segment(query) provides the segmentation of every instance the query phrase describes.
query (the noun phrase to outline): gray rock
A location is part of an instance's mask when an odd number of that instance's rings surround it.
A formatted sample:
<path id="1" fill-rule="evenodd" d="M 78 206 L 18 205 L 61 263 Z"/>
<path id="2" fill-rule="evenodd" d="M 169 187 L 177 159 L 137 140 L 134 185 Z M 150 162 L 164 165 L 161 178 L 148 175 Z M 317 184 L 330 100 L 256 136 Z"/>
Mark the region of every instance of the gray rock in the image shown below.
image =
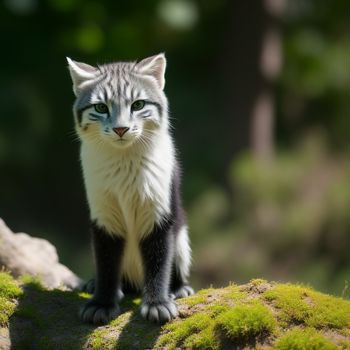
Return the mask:
<path id="1" fill-rule="evenodd" d="M 54 288 L 60 286 L 64 286 L 72 289 L 77 287 L 81 284 L 81 280 L 69 269 L 60 263 L 56 249 L 51 243 L 44 239 L 33 237 L 25 233 L 13 233 L 6 225 L 4 221 L 0 218 L 0 266 L 8 270 L 16 277 L 24 274 L 37 275 L 48 288 Z"/>

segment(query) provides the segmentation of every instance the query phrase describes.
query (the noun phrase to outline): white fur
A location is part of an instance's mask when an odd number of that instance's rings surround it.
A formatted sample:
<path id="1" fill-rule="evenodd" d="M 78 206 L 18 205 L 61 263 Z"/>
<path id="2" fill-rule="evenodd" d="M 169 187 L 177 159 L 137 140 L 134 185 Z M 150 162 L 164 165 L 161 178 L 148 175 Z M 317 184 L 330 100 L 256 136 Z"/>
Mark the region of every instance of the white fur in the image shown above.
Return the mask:
<path id="1" fill-rule="evenodd" d="M 111 234 L 115 234 L 125 238 L 126 244 L 122 266 L 123 273 L 137 286 L 141 286 L 143 282 L 143 270 L 139 248 L 139 242 L 141 238 L 150 233 L 155 223 L 159 223 L 162 217 L 170 212 L 171 179 L 174 165 L 174 148 L 169 133 L 160 132 L 153 136 L 152 146 L 145 152 L 143 147 L 131 146 L 125 149 L 117 149 L 106 143 L 97 144 L 93 141 L 83 140 L 81 148 L 81 159 L 85 183 L 90 210 L 91 219 L 97 221 L 98 225 L 102 226 Z"/>
<path id="2" fill-rule="evenodd" d="M 189 271 L 191 263 L 191 250 L 188 233 L 188 226 L 183 226 L 180 230 L 177 236 L 175 255 L 176 262 L 176 266 L 183 280 L 187 281 L 189 275 Z"/>

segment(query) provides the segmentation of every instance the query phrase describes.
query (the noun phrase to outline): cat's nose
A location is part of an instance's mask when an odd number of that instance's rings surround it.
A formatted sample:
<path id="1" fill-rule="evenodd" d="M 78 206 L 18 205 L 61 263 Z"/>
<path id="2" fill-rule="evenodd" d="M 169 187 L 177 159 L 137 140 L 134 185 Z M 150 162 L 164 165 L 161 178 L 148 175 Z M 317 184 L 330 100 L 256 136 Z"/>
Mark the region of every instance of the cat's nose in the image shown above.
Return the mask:
<path id="1" fill-rule="evenodd" d="M 121 138 L 129 129 L 129 127 L 115 127 L 117 128 L 113 128 L 113 131 L 119 135 Z"/>

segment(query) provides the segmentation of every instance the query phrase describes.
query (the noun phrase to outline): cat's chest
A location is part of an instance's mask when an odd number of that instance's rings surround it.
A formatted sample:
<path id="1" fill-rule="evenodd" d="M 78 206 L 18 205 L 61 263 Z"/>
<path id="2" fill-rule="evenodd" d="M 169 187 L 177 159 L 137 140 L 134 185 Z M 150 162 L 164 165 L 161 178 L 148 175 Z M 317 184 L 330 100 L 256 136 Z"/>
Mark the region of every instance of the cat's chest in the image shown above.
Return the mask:
<path id="1" fill-rule="evenodd" d="M 91 218 L 99 223 L 112 233 L 124 236 L 142 236 L 150 232 L 155 222 L 159 222 L 163 216 L 169 212 L 170 202 L 171 169 L 165 165 L 151 158 L 141 157 L 114 159 L 103 159 L 87 160 L 83 161 L 83 166 L 86 189 L 90 208 Z"/>

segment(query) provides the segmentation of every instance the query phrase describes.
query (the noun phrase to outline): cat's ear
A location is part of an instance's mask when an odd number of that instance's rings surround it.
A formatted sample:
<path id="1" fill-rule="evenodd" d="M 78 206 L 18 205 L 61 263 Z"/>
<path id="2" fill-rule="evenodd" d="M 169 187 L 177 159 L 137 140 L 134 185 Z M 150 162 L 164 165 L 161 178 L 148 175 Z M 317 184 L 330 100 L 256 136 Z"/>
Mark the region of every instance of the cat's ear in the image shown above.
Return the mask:
<path id="1" fill-rule="evenodd" d="M 136 64 L 137 69 L 139 72 L 141 74 L 153 77 L 156 81 L 159 87 L 163 90 L 164 88 L 165 82 L 165 78 L 166 60 L 165 56 L 162 52 L 161 54 L 156 55 L 146 58 L 142 60 Z"/>
<path id="2" fill-rule="evenodd" d="M 81 88 L 84 83 L 94 79 L 96 78 L 98 73 L 98 69 L 85 63 L 79 62 L 74 61 L 68 57 L 66 57 L 68 64 L 69 69 L 73 84 L 73 90 L 75 95 L 77 96 L 80 91 Z"/>

